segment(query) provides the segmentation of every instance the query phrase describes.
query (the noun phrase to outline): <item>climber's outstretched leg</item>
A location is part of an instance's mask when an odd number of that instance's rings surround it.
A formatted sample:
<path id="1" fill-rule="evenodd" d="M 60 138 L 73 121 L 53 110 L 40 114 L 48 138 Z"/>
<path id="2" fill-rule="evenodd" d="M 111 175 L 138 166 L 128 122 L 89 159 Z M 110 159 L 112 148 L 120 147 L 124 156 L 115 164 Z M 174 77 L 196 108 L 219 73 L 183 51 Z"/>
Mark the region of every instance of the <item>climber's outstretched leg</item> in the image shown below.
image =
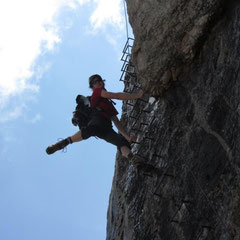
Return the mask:
<path id="1" fill-rule="evenodd" d="M 62 140 L 52 145 L 48 146 L 46 150 L 47 154 L 49 154 L 49 155 L 54 153 L 59 150 L 64 149 L 67 145 L 72 143 L 74 142 L 78 142 L 82 140 L 83 140 L 81 133 L 81 131 L 78 131 L 77 133 L 72 136 Z"/>
<path id="2" fill-rule="evenodd" d="M 83 140 L 83 139 L 81 131 L 79 131 L 72 136 L 71 137 L 72 142 L 78 142 Z"/>

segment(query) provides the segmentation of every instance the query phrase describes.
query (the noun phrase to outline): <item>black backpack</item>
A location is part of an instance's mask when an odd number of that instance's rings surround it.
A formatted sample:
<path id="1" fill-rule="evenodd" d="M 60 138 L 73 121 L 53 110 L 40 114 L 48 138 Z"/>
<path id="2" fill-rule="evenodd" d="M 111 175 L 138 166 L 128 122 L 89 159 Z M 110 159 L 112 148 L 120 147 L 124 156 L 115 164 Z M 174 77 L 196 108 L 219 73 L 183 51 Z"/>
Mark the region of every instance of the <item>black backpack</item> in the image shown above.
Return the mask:
<path id="1" fill-rule="evenodd" d="M 96 115 L 101 114 L 99 113 L 104 111 L 99 107 L 90 108 L 90 102 L 91 98 L 90 96 L 86 97 L 81 95 L 77 95 L 76 100 L 77 105 L 75 111 L 73 112 L 72 123 L 74 126 L 78 126 L 80 129 L 87 126 L 93 115 Z M 115 105 L 116 103 L 110 99 L 108 100 Z"/>
<path id="2" fill-rule="evenodd" d="M 81 95 L 79 95 L 76 97 L 76 101 L 77 105 L 75 111 L 73 112 L 72 123 L 74 126 L 78 126 L 81 130 L 82 127 L 86 127 L 88 123 L 91 119 L 91 117 L 94 111 L 94 109 L 90 107 L 90 97 L 85 97 Z"/>

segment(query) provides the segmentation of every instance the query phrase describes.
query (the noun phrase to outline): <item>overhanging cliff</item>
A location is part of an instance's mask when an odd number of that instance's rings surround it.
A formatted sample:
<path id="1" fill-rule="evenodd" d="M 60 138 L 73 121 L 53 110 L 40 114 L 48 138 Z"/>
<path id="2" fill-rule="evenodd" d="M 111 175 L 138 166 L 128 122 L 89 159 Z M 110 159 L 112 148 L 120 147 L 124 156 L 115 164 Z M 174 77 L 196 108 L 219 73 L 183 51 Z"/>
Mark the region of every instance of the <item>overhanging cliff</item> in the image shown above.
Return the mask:
<path id="1" fill-rule="evenodd" d="M 149 173 L 139 172 L 125 159 L 118 154 L 116 161 L 114 178 L 109 202 L 107 236 L 107 240 L 201 240 L 210 239 L 223 240 L 240 239 L 240 179 L 239 175 L 240 159 L 240 121 L 239 117 L 240 113 L 240 2 L 231 0 L 227 1 L 207 0 L 149 0 L 145 1 L 135 0 L 127 0 L 129 18 L 134 32 L 135 40 L 133 50 L 133 61 L 136 71 L 138 81 L 149 94 L 158 98 L 153 102 L 146 97 L 131 104 L 124 103 L 122 120 L 125 124 L 127 129 L 138 136 L 138 144 L 133 144 L 133 152 L 145 158 L 146 162 L 155 166 L 159 171 Z M 126 91 L 130 91 L 135 83 L 130 76 L 126 85 Z"/>

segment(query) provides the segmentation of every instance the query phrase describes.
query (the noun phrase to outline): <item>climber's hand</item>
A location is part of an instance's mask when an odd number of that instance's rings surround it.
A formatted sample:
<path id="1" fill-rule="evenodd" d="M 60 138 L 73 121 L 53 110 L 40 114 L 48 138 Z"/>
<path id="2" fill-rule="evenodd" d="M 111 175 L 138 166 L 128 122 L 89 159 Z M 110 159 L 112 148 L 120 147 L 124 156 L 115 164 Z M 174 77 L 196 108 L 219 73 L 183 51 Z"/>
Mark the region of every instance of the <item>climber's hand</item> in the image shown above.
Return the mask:
<path id="1" fill-rule="evenodd" d="M 138 95 L 138 98 L 140 98 L 144 95 L 144 91 L 142 90 L 140 90 L 137 95 Z"/>

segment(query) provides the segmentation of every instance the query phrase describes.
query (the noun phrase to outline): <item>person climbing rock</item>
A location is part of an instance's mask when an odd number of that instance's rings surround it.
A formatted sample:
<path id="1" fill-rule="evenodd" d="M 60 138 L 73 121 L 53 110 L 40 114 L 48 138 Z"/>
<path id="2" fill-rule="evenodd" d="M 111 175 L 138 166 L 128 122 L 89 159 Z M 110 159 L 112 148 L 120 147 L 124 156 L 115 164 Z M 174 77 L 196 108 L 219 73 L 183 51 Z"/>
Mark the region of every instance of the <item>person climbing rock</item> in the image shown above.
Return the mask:
<path id="1" fill-rule="evenodd" d="M 142 90 L 137 93 L 128 94 L 128 93 L 119 92 L 117 93 L 109 92 L 105 89 L 105 85 L 104 81 L 100 75 L 96 74 L 89 77 L 89 86 L 92 90 L 92 95 L 90 99 L 90 104 L 91 108 L 98 109 L 91 117 L 90 121 L 87 124 L 87 126 L 83 127 L 77 132 L 75 134 L 52 145 L 48 146 L 46 150 L 47 154 L 52 154 L 59 150 L 64 149 L 68 145 L 73 143 L 82 141 L 94 136 L 98 137 L 118 147 L 124 157 L 128 158 L 131 162 L 137 166 L 141 163 L 141 159 L 134 155 L 131 151 L 130 143 L 136 141 L 136 136 L 130 136 L 124 129 L 122 125 L 117 116 L 118 112 L 113 105 L 111 99 L 126 100 L 130 100 L 137 99 L 141 98 L 144 94 Z M 115 132 L 112 127 L 112 121 L 120 133 L 120 134 Z"/>

